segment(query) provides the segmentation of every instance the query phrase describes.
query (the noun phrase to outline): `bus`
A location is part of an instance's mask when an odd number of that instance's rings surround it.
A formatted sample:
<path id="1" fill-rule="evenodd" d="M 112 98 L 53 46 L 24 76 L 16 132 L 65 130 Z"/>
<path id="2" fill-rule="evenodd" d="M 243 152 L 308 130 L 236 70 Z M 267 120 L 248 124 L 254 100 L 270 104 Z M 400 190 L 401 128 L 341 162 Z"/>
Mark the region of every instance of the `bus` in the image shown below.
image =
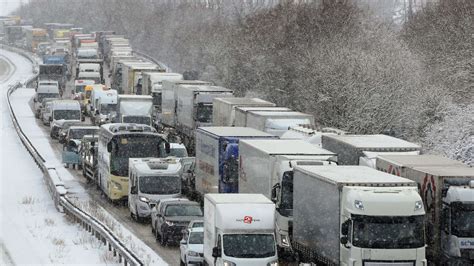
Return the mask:
<path id="1" fill-rule="evenodd" d="M 94 178 L 100 188 L 111 201 L 116 201 L 127 200 L 129 180 L 128 176 L 129 166 L 129 158 L 137 158 L 152 157 L 165 158 L 170 151 L 170 145 L 163 135 L 158 133 L 153 127 L 141 124 L 123 123 L 103 124 L 99 131 L 98 162 L 98 175 Z"/>

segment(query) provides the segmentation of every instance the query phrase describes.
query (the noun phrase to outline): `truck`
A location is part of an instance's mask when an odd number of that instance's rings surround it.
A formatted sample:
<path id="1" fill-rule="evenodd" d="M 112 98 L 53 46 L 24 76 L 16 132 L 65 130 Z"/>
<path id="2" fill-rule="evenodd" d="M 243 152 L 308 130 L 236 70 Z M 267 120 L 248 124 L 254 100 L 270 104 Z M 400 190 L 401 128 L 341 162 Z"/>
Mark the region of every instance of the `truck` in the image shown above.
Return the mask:
<path id="1" fill-rule="evenodd" d="M 294 176 L 293 201 L 296 203 L 293 210 L 292 237 L 292 246 L 300 263 L 315 263 L 327 265 L 352 265 L 356 266 L 371 265 L 412 265 L 419 266 L 426 265 L 424 229 L 425 210 L 415 182 L 411 180 L 382 172 L 366 166 L 318 166 L 298 165 L 293 168 Z"/>
<path id="2" fill-rule="evenodd" d="M 240 107 L 235 107 L 235 115 L 234 124 L 232 125 L 236 126 L 245 127 L 247 124 L 247 115 L 249 112 L 256 111 L 277 112 L 288 112 L 292 111 L 292 110 L 286 107 L 248 107 L 244 106 L 242 107 L 238 106 Z"/>
<path id="3" fill-rule="evenodd" d="M 91 102 L 90 109 L 91 113 L 90 118 L 91 116 L 91 122 L 95 125 L 101 125 L 110 122 L 109 117 L 113 116 L 117 109 L 118 96 L 118 92 L 116 90 L 108 89 L 93 89 L 91 95 Z"/>
<path id="4" fill-rule="evenodd" d="M 48 41 L 48 34 L 46 30 L 47 29 L 36 28 L 32 28 L 30 29 L 26 29 L 25 33 L 26 49 L 32 52 L 36 52 L 37 47 L 39 43 Z"/>
<path id="5" fill-rule="evenodd" d="M 292 111 L 274 112 L 276 111 L 249 111 L 248 113 L 247 111 L 246 124 L 243 126 L 255 128 L 275 135 L 280 136 L 287 131 L 292 127 L 300 125 L 307 125 L 313 128 L 314 124 L 314 119 L 313 115 Z"/>
<path id="6" fill-rule="evenodd" d="M 258 98 L 250 98 L 237 97 L 233 98 L 215 98 L 213 101 L 213 126 L 234 126 L 235 114 L 235 108 L 239 106 L 254 107 L 272 107 L 276 106 L 275 104 Z"/>
<path id="7" fill-rule="evenodd" d="M 176 198 L 181 196 L 181 173 L 182 167 L 179 159 L 170 157 L 168 158 L 129 158 L 129 179 L 128 204 L 131 217 L 138 222 L 146 218 L 150 218 L 151 210 L 160 200 L 168 198 Z"/>
<path id="8" fill-rule="evenodd" d="M 36 93 L 33 99 L 35 116 L 38 119 L 41 112 L 41 111 L 43 100 L 49 98 L 60 98 L 59 83 L 55 80 L 40 80 L 37 85 L 36 92 Z"/>
<path id="9" fill-rule="evenodd" d="M 123 95 L 119 94 L 117 104 L 117 113 L 115 119 L 108 119 L 117 123 L 133 123 L 149 125 L 151 126 L 151 115 L 153 104 L 151 96 L 139 95 Z"/>
<path id="10" fill-rule="evenodd" d="M 38 82 L 42 80 L 54 80 L 58 82 L 61 94 L 64 90 L 66 85 L 66 74 L 67 68 L 62 64 L 40 64 L 39 67 L 39 71 L 38 76 L 37 78 Z"/>
<path id="11" fill-rule="evenodd" d="M 297 165 L 336 165 L 337 159 L 337 155 L 329 151 L 300 140 L 264 139 L 243 139 L 239 143 L 238 189 L 239 193 L 261 193 L 276 204 L 276 215 L 275 226 L 276 238 L 279 254 L 286 257 L 293 255 L 290 243 L 291 227 L 293 220 L 293 168 Z"/>
<path id="12" fill-rule="evenodd" d="M 274 232 L 274 220 L 275 206 L 272 202 L 262 195 L 258 194 L 205 194 L 204 203 L 204 265 L 214 265 L 218 266 L 231 265 L 261 265 L 274 266 L 278 265 L 278 255 L 276 247 Z"/>
<path id="13" fill-rule="evenodd" d="M 239 141 L 246 139 L 275 139 L 276 137 L 267 133 L 251 128 L 237 127 L 213 127 L 201 127 L 196 130 L 196 165 L 195 176 L 196 186 L 195 190 L 201 195 L 208 193 L 238 193 L 238 180 Z"/>
<path id="14" fill-rule="evenodd" d="M 194 152 L 194 134 L 197 127 L 212 126 L 213 98 L 220 97 L 233 97 L 233 91 L 224 87 L 204 85 L 181 85 L 177 90 L 176 126 L 175 128 L 183 143 L 192 155 Z"/>
<path id="15" fill-rule="evenodd" d="M 136 63 L 124 64 L 122 68 L 122 86 L 121 93 L 126 94 L 133 94 L 142 95 L 142 84 L 141 84 L 142 72 L 164 72 L 166 71 L 156 64 L 149 62 L 144 63 Z"/>
<path id="16" fill-rule="evenodd" d="M 212 85 L 212 83 L 204 81 L 194 80 L 188 80 L 174 81 L 166 80 L 163 81 L 162 94 L 162 115 L 160 123 L 163 127 L 169 127 L 174 128 L 176 125 L 176 120 L 177 98 L 177 92 L 180 87 L 184 85 Z"/>
<path id="17" fill-rule="evenodd" d="M 401 139 L 386 135 L 377 134 L 373 135 L 322 135 L 322 147 L 338 154 L 338 163 L 344 165 L 363 165 L 375 168 L 376 159 L 377 155 L 387 154 L 410 155 L 416 155 L 420 154 L 421 146 Z"/>
<path id="18" fill-rule="evenodd" d="M 440 265 L 474 265 L 474 168 L 468 167 L 463 163 L 436 155 L 379 155 L 376 160 L 376 169 L 415 181 L 420 188 L 421 196 L 426 208 L 426 221 L 427 257 L 429 261 L 436 262 Z"/>

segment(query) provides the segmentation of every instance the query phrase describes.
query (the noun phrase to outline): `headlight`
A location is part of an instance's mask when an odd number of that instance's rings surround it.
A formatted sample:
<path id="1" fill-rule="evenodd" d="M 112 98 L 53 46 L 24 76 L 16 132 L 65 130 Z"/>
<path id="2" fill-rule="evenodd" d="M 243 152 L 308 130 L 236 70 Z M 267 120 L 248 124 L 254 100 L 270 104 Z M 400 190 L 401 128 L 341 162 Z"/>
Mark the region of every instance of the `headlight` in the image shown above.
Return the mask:
<path id="1" fill-rule="evenodd" d="M 199 255 L 199 253 L 197 252 L 192 251 L 188 251 L 188 256 L 198 257 Z"/>
<path id="2" fill-rule="evenodd" d="M 232 262 L 224 260 L 223 262 L 223 266 L 236 266 L 236 264 Z"/>
<path id="3" fill-rule="evenodd" d="M 278 262 L 276 259 L 275 261 L 268 263 L 267 262 L 267 266 L 278 266 Z"/>
<path id="4" fill-rule="evenodd" d="M 140 201 L 147 203 L 149 202 L 149 199 L 145 197 L 141 196 L 139 198 Z"/>
<path id="5" fill-rule="evenodd" d="M 165 222 L 168 226 L 172 226 L 175 224 L 173 222 L 169 221 L 165 221 Z"/>
<path id="6" fill-rule="evenodd" d="M 122 187 L 120 183 L 113 181 L 112 180 L 112 184 L 114 188 L 118 190 L 122 190 Z"/>
<path id="7" fill-rule="evenodd" d="M 288 236 L 286 235 L 281 234 L 281 236 L 282 246 L 287 247 L 289 247 L 290 246 Z"/>

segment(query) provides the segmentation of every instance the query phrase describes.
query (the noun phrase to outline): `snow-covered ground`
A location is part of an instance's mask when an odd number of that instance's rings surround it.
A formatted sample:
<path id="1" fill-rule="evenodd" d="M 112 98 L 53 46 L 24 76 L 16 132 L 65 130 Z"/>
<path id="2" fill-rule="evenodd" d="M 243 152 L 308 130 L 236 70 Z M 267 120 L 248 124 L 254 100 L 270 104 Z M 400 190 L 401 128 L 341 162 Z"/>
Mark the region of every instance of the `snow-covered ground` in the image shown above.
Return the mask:
<path id="1" fill-rule="evenodd" d="M 0 49 L 0 90 L 2 94 L 2 133 L 10 136 L 2 136 L 2 145 L 1 166 L 2 172 L 0 201 L 1 207 L 0 255 L 2 259 L 0 264 L 6 263 L 11 260 L 18 264 L 24 264 L 20 259 L 19 263 L 13 255 L 14 251 L 10 251 L 9 245 L 14 250 L 21 252 L 20 246 L 13 246 L 17 241 L 8 238 L 8 233 L 3 233 L 13 227 L 10 223 L 23 226 L 17 230 L 30 232 L 25 237 L 37 239 L 38 243 L 31 240 L 33 246 L 41 246 L 40 254 L 46 254 L 46 260 L 35 259 L 33 255 L 31 261 L 59 264 L 64 263 L 81 263 L 85 264 L 100 263 L 110 263 L 111 256 L 95 239 L 89 238 L 93 243 L 85 242 L 84 238 L 90 236 L 75 224 L 70 224 L 65 216 L 57 212 L 54 206 L 49 193 L 44 185 L 41 173 L 19 140 L 11 122 L 6 105 L 6 92 L 8 84 L 13 84 L 19 80 L 23 80 L 31 74 L 31 63 L 23 57 Z M 34 93 L 33 89 L 21 88 L 11 95 L 12 106 L 22 129 L 45 160 L 48 167 L 54 167 L 60 176 L 68 190 L 69 197 L 91 214 L 109 226 L 124 243 L 139 256 L 146 265 L 166 265 L 162 258 L 142 241 L 127 229 L 110 214 L 91 200 L 87 192 L 81 184 L 84 180 L 74 177 L 61 163 L 60 159 L 54 151 L 49 136 L 35 119 L 29 103 Z M 59 259 L 47 255 L 61 253 L 54 249 L 57 242 L 54 237 L 62 234 L 65 243 L 70 245 Z M 79 254 L 80 250 L 73 250 L 77 246 L 84 246 L 86 251 L 95 251 L 96 256 L 85 254 Z M 28 210 L 18 213 L 18 217 L 8 217 L 9 210 L 24 208 Z M 12 62 L 3 75 L 1 63 L 2 57 Z M 49 217 L 55 217 L 54 228 L 49 228 L 50 224 Z M 20 190 L 8 189 L 13 185 L 18 186 L 25 183 Z M 8 168 L 12 165 L 21 166 L 22 171 L 15 168 Z M 48 246 L 39 244 L 48 241 L 54 244 Z M 12 183 L 9 178 L 15 178 L 18 182 Z M 1 80 L 13 73 L 9 79 Z M 54 234 L 50 232 L 46 229 L 53 229 Z M 30 216 L 39 217 L 33 220 Z M 31 250 L 25 247 L 24 250 Z"/>
<path id="2" fill-rule="evenodd" d="M 0 74 L 1 112 L 1 144 L 0 167 L 1 171 L 0 186 L 0 265 L 19 265 L 32 264 L 36 265 L 59 264 L 115 264 L 113 257 L 100 242 L 76 224 L 71 222 L 64 214 L 57 212 L 49 193 L 43 181 L 42 174 L 20 141 L 14 128 L 9 115 L 6 98 L 6 93 L 8 86 L 31 75 L 31 63 L 23 57 L 0 49 Z"/>

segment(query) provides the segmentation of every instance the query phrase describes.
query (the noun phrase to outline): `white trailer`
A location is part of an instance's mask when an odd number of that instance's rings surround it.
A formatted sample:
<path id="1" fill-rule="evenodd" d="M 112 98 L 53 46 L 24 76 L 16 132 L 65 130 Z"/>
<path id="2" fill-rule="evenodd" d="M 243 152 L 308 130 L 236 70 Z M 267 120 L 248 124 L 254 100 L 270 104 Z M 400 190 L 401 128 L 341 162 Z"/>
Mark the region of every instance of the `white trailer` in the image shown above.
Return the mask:
<path id="1" fill-rule="evenodd" d="M 288 108 L 284 107 L 240 107 L 240 106 L 235 108 L 235 113 L 234 126 L 246 127 L 247 123 L 247 116 L 249 112 L 256 111 L 277 112 L 292 112 L 292 110 Z"/>
<path id="2" fill-rule="evenodd" d="M 293 238 L 292 245 L 301 262 L 308 263 L 321 263 L 325 265 L 352 265 L 356 266 L 371 265 L 408 265 L 423 266 L 428 264 L 425 258 L 424 220 L 425 211 L 415 181 L 381 172 L 365 166 L 311 166 L 297 165 L 294 169 L 294 203 Z"/>
<path id="3" fill-rule="evenodd" d="M 142 72 L 164 72 L 164 69 L 162 69 L 157 65 L 153 63 L 149 62 L 143 63 L 127 63 L 122 66 L 122 80 L 121 87 L 122 85 L 121 92 L 123 94 L 133 94 L 142 95 L 142 91 L 141 87 L 143 85 L 139 83 L 142 77 Z"/>
<path id="4" fill-rule="evenodd" d="M 300 125 L 306 125 L 310 127 L 314 127 L 314 118 L 312 115 L 299 112 L 290 111 L 278 112 L 256 111 L 249 111 L 247 114 L 246 123 L 245 127 L 250 127 L 278 136 L 280 136 L 287 131 L 292 127 Z"/>
<path id="5" fill-rule="evenodd" d="M 235 108 L 240 106 L 241 107 L 272 107 L 276 106 L 275 104 L 258 98 L 250 98 L 234 97 L 229 98 L 215 98 L 213 101 L 213 126 L 235 126 Z"/>
<path id="6" fill-rule="evenodd" d="M 132 123 L 143 124 L 151 126 L 152 122 L 151 119 L 152 109 L 153 105 L 151 96 L 137 95 L 120 95 L 119 93 L 118 98 L 117 109 L 117 113 L 115 119 L 110 119 L 111 121 L 113 120 L 117 123 Z"/>
<path id="7" fill-rule="evenodd" d="M 322 135 L 322 147 L 338 154 L 338 162 L 343 165 L 363 165 L 375 168 L 375 161 L 377 156 L 382 154 L 405 155 L 416 155 L 420 154 L 421 146 L 401 139 L 385 135 L 375 134 L 377 135 Z"/>
<path id="8" fill-rule="evenodd" d="M 207 265 L 214 265 L 218 266 L 231 265 L 278 265 L 278 259 L 274 234 L 274 219 L 275 205 L 269 200 L 262 195 L 256 194 L 206 194 L 204 202 L 204 259 Z"/>
<path id="9" fill-rule="evenodd" d="M 204 81 L 194 80 L 190 80 L 172 81 L 166 80 L 163 81 L 162 94 L 162 115 L 160 123 L 165 127 L 170 127 L 174 128 L 176 126 L 176 122 L 177 116 L 176 118 L 177 100 L 177 92 L 180 87 L 184 85 L 212 85 L 212 83 Z"/>
<path id="10" fill-rule="evenodd" d="M 426 208 L 427 216 L 426 222 L 427 254 L 428 259 L 433 262 L 438 262 L 442 265 L 474 265 L 474 168 L 470 168 L 460 162 L 439 156 L 429 155 L 382 155 L 377 157 L 377 169 L 386 172 L 400 176 L 417 182 L 420 188 L 420 192 Z"/>
<path id="11" fill-rule="evenodd" d="M 293 209 L 293 167 L 300 164 L 309 165 L 327 165 L 331 164 L 336 165 L 337 158 L 336 154 L 300 140 L 262 139 L 242 139 L 239 143 L 239 170 L 238 189 L 239 193 L 257 193 L 262 194 L 275 203 L 277 208 L 276 217 L 276 237 L 280 254 L 291 254 L 290 239 L 290 225 L 293 219 L 292 215 Z"/>

